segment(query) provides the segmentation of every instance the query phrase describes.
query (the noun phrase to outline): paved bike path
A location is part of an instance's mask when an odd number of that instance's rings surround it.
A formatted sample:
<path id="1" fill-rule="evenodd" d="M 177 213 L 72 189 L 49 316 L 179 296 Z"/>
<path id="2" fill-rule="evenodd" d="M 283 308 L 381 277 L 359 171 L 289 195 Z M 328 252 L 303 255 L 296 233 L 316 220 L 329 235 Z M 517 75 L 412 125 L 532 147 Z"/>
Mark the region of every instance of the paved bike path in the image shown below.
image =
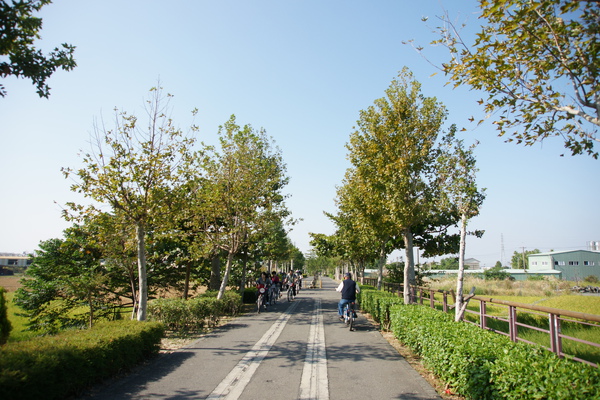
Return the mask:
<path id="1" fill-rule="evenodd" d="M 282 301 L 265 312 L 258 315 L 254 313 L 240 316 L 190 345 L 169 354 L 164 354 L 126 377 L 95 388 L 81 399 L 262 399 L 268 397 L 280 399 L 403 399 L 441 399 L 430 385 L 399 355 L 370 323 L 359 314 L 355 331 L 351 332 L 337 317 L 338 293 L 334 290 L 337 285 L 333 280 L 325 278 L 321 289 L 303 289 L 293 302 Z"/>

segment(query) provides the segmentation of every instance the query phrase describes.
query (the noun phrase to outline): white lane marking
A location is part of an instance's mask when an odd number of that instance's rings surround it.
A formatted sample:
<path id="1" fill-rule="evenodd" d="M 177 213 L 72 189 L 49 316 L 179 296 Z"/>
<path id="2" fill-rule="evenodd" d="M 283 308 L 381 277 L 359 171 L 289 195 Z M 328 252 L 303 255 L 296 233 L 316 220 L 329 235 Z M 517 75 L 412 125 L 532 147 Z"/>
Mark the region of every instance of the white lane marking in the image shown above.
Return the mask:
<path id="1" fill-rule="evenodd" d="M 251 378 L 266 355 L 279 336 L 291 316 L 292 312 L 301 301 L 296 301 L 285 312 L 242 359 L 207 398 L 211 400 L 216 399 L 220 399 L 235 400 L 239 398 L 246 386 L 250 382 Z"/>
<path id="2" fill-rule="evenodd" d="M 306 357 L 300 386 L 299 399 L 304 400 L 312 399 L 327 400 L 329 399 L 326 350 L 323 320 L 323 316 L 321 310 L 321 299 L 315 300 L 315 308 L 309 332 L 308 345 Z"/>

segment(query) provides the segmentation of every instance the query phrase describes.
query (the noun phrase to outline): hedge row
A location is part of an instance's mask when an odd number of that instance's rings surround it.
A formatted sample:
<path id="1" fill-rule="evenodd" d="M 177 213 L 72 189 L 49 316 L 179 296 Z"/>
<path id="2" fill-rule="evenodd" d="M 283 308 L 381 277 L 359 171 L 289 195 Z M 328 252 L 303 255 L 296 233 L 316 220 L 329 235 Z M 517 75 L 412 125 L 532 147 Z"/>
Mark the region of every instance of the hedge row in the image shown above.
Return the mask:
<path id="1" fill-rule="evenodd" d="M 453 388 L 454 392 L 470 399 L 486 400 L 491 399 L 581 399 L 600 398 L 600 374 L 598 369 L 585 364 L 562 359 L 541 347 L 522 343 L 514 343 L 504 336 L 483 330 L 471 324 L 454 322 L 453 316 L 427 307 L 416 305 L 393 305 L 390 312 L 391 327 L 394 334 L 400 341 L 422 357 L 424 364 L 434 373 Z"/>
<path id="2" fill-rule="evenodd" d="M 390 326 L 390 307 L 397 304 L 403 304 L 403 299 L 392 293 L 383 291 L 378 291 L 371 287 L 365 287 L 361 286 L 360 301 L 361 310 L 370 314 L 373 319 L 381 325 L 381 329 L 385 330 L 389 330 Z"/>
<path id="3" fill-rule="evenodd" d="M 199 331 L 216 326 L 223 315 L 237 315 L 240 311 L 242 307 L 242 302 L 240 294 L 231 291 L 227 291 L 222 299 L 216 299 L 216 292 L 210 292 L 198 298 L 185 300 L 176 298 L 170 299 L 158 299 L 151 301 L 148 305 L 148 319 L 161 322 L 165 324 L 168 330 L 179 332 L 190 331 Z"/>
<path id="4" fill-rule="evenodd" d="M 67 331 L 55 336 L 42 337 L 27 341 L 9 343 L 0 348 L 0 399 L 6 400 L 17 399 L 59 399 L 74 395 L 98 381 L 112 376 L 135 365 L 159 351 L 161 338 L 164 334 L 164 328 L 162 324 L 154 322 L 117 321 L 100 323 L 90 330 L 79 330 Z"/>

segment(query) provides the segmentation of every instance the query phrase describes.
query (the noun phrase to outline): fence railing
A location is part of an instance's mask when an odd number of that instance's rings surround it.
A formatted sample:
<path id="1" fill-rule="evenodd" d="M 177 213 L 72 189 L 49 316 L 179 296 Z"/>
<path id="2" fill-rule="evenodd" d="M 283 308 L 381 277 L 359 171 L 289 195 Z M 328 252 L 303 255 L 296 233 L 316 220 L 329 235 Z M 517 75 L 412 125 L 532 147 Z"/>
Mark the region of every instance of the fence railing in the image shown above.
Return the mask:
<path id="1" fill-rule="evenodd" d="M 477 311 L 467 308 L 463 321 L 474 324 L 484 329 L 507 336 L 514 342 L 523 342 L 531 344 L 539 344 L 561 357 L 567 356 L 571 359 L 598 367 L 598 364 L 563 351 L 563 341 L 568 340 L 596 348 L 600 348 L 600 344 L 587 340 L 563 333 L 563 328 L 567 326 L 580 328 L 579 331 L 588 330 L 597 330 L 595 337 L 600 333 L 600 316 L 596 315 L 497 299 L 484 296 L 474 296 L 469 300 L 479 302 L 479 306 Z M 424 305 L 446 312 L 453 311 L 454 299 L 454 293 L 446 291 L 416 286 L 411 286 L 410 295 L 413 303 Z M 545 345 L 522 338 L 524 332 L 534 331 L 549 335 Z M 383 290 L 403 296 L 404 284 L 385 283 L 381 284 Z M 363 278 L 363 284 L 377 286 L 377 279 L 369 278 Z M 496 312 L 492 315 L 489 311 L 490 307 L 506 309 L 506 315 Z M 533 320 L 543 320 L 547 323 L 540 327 L 539 324 L 533 325 L 526 321 Z M 450 296 L 452 302 L 448 301 Z"/>

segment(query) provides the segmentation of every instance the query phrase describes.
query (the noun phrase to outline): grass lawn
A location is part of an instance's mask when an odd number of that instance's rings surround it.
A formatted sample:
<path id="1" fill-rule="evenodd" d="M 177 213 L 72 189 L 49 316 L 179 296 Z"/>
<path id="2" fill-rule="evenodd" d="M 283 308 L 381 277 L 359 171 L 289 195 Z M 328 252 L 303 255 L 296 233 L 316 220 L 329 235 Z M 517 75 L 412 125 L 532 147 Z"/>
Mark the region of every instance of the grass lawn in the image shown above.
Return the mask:
<path id="1" fill-rule="evenodd" d="M 14 342 L 18 341 L 27 340 L 36 336 L 35 332 L 26 331 L 28 319 L 24 317 L 17 315 L 21 310 L 16 306 L 13 303 L 14 292 L 9 292 L 5 294 L 7 302 L 7 311 L 8 317 L 12 327 L 8 340 L 10 342 Z"/>

